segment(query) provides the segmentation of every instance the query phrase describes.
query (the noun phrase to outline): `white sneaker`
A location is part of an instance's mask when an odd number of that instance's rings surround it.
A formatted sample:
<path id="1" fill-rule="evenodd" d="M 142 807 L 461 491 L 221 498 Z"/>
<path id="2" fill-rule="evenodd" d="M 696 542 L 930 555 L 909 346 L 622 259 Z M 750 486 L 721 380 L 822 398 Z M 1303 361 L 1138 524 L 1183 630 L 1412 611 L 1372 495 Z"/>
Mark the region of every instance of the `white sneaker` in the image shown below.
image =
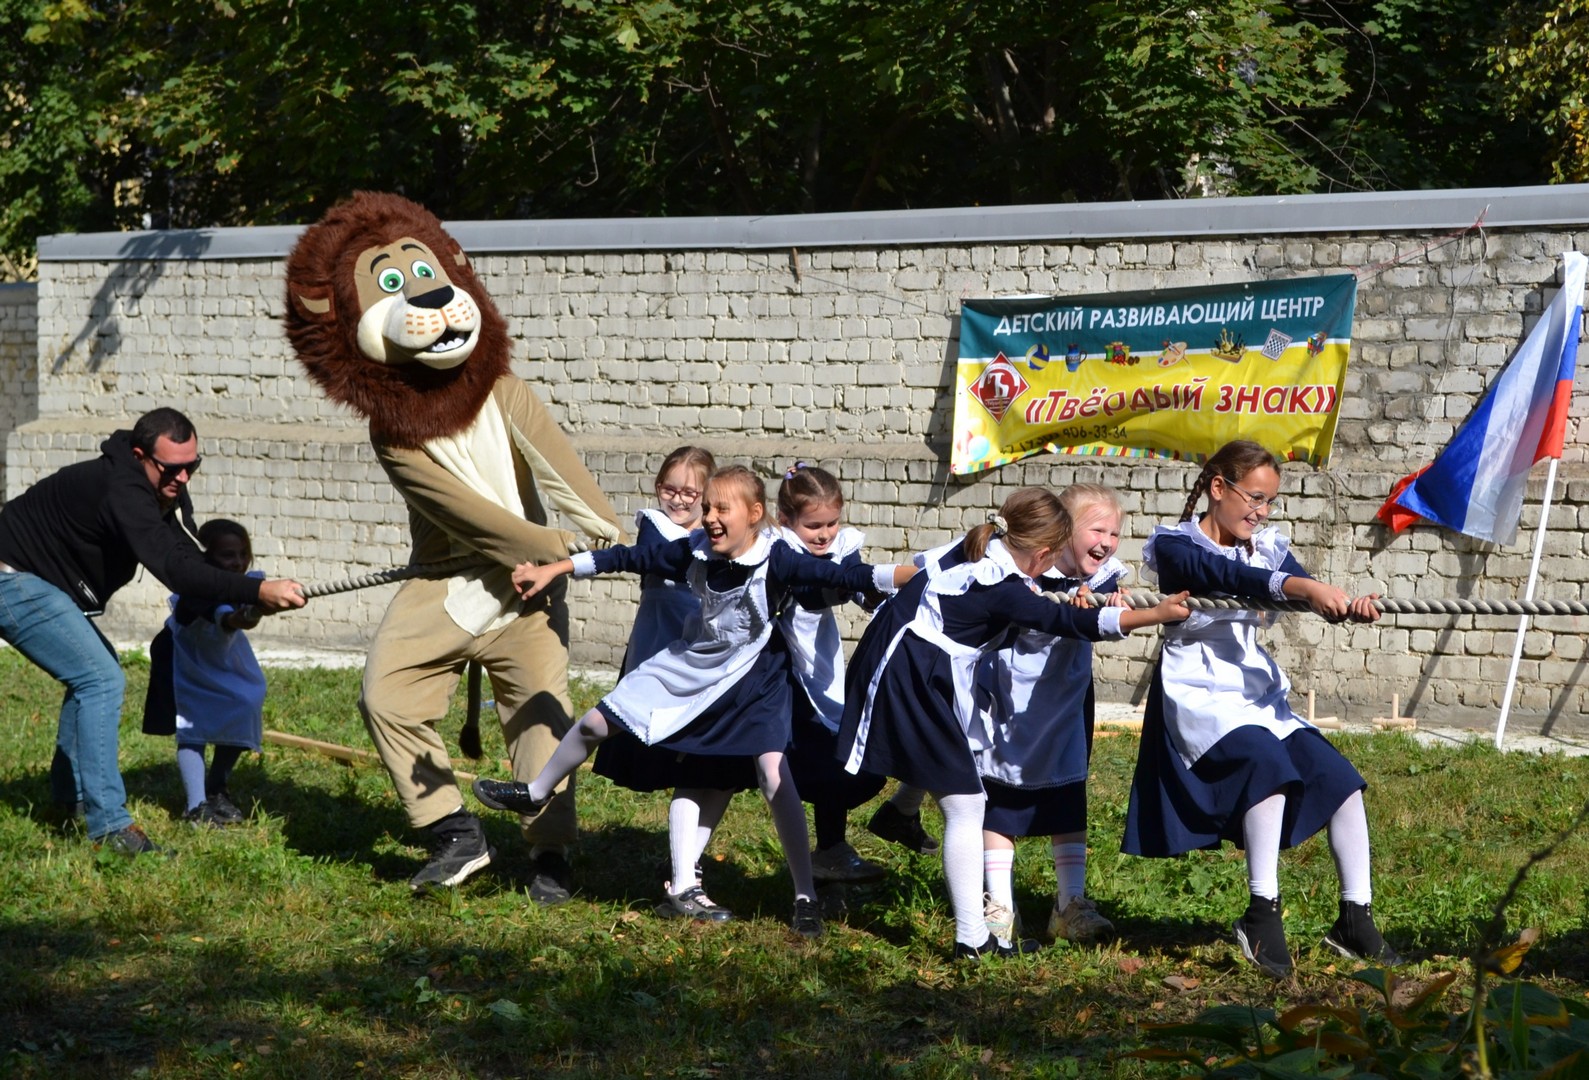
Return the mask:
<path id="1" fill-rule="evenodd" d="M 984 893 L 984 916 L 989 930 L 995 938 L 1005 942 L 1017 940 L 1019 929 L 1019 919 L 1017 914 L 1010 908 L 995 901 L 990 894 Z"/>
<path id="2" fill-rule="evenodd" d="M 1047 934 L 1050 939 L 1062 939 L 1078 943 L 1092 943 L 1112 935 L 1114 931 L 1114 925 L 1097 911 L 1096 903 L 1085 897 L 1073 897 L 1062 910 L 1057 897 L 1048 923 Z"/>

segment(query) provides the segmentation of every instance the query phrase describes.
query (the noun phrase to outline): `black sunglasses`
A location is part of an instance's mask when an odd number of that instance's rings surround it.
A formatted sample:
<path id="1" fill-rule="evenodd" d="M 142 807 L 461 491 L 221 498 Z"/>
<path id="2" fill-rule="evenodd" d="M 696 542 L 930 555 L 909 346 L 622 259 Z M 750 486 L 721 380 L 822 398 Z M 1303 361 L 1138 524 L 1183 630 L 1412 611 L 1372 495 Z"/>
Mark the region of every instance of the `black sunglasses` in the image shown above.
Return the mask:
<path id="1" fill-rule="evenodd" d="M 163 462 L 149 453 L 147 459 L 155 464 L 161 471 L 161 479 L 162 483 L 175 479 L 181 472 L 186 472 L 190 478 L 199 470 L 203 457 L 196 457 L 189 462 L 169 463 Z"/>

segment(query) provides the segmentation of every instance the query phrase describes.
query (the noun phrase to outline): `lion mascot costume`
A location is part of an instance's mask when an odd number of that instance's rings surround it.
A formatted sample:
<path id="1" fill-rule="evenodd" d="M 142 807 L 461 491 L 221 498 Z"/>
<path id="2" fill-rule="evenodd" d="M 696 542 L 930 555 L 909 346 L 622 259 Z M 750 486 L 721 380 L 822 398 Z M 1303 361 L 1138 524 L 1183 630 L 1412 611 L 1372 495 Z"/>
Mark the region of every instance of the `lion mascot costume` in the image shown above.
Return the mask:
<path id="1" fill-rule="evenodd" d="M 515 778 L 528 781 L 541 769 L 572 720 L 567 685 L 568 618 L 562 594 L 521 604 L 510 583 L 511 568 L 524 561 L 547 562 L 622 538 L 615 512 L 553 418 L 526 384 L 510 374 L 507 328 L 461 248 L 427 209 L 397 195 L 359 192 L 305 231 L 287 258 L 286 332 L 302 365 L 327 396 L 365 418 L 377 458 L 409 508 L 413 565 L 476 554 L 483 564 L 446 579 L 412 579 L 398 589 L 368 652 L 359 704 L 366 726 L 413 826 L 430 832 L 432 858 L 409 882 L 415 891 L 456 885 L 490 863 L 494 854 L 476 817 L 466 809 L 438 726 L 468 662 L 478 661 L 491 680 Z M 525 831 L 534 865 L 530 894 L 545 904 L 568 898 L 566 849 L 578 830 L 571 785 Z M 579 533 L 549 526 L 549 507 Z"/>

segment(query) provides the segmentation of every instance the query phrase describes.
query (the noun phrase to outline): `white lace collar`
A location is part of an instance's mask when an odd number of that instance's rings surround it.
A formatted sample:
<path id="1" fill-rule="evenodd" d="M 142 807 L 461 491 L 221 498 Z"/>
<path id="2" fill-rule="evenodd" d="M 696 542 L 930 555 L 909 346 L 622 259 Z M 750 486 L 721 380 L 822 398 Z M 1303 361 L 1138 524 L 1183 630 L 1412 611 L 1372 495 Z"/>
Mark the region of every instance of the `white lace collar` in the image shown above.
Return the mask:
<path id="1" fill-rule="evenodd" d="M 1163 525 L 1156 527 L 1144 545 L 1143 556 L 1144 565 L 1151 570 L 1156 566 L 1155 549 L 1157 540 L 1163 536 L 1176 536 L 1190 539 L 1200 547 L 1223 558 L 1239 561 L 1259 568 L 1272 570 L 1280 567 L 1289 552 L 1290 539 L 1275 526 L 1266 526 L 1256 531 L 1251 540 L 1251 551 L 1246 544 L 1221 545 L 1208 536 L 1199 526 L 1202 514 L 1192 519 L 1169 526 Z"/>
<path id="2" fill-rule="evenodd" d="M 655 508 L 642 508 L 636 512 L 635 521 L 637 531 L 643 521 L 649 521 L 652 525 L 666 541 L 672 542 L 690 535 L 693 530 L 687 529 L 677 524 L 662 510 Z"/>
<path id="3" fill-rule="evenodd" d="M 758 566 L 768 558 L 775 538 L 771 532 L 764 530 L 758 533 L 756 540 L 748 551 L 732 560 L 717 554 L 711 549 L 710 539 L 703 527 L 690 533 L 692 553 L 696 559 L 703 561 L 716 560 L 727 561 L 746 566 Z"/>
<path id="4" fill-rule="evenodd" d="M 865 533 L 855 528 L 846 526 L 840 529 L 826 552 L 819 557 L 840 561 L 860 550 L 864 543 Z M 777 535 L 795 551 L 808 554 L 812 554 L 791 528 L 779 527 Z"/>

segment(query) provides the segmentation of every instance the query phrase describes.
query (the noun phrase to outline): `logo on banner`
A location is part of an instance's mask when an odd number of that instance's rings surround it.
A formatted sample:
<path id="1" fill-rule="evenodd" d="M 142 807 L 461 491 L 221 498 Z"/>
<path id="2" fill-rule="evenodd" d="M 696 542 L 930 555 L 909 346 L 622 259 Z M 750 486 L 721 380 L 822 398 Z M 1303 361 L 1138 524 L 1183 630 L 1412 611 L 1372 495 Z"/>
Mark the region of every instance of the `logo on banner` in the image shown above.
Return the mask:
<path id="1" fill-rule="evenodd" d="M 1272 361 L 1278 361 L 1292 341 L 1291 337 L 1277 329 L 1271 328 L 1267 338 L 1261 350 L 1262 354 Z"/>
<path id="2" fill-rule="evenodd" d="M 1029 383 L 1003 353 L 999 352 L 995 358 L 988 363 L 982 374 L 968 386 L 967 391 L 991 415 L 995 422 L 1000 422 L 1014 401 L 1029 388 Z"/>

